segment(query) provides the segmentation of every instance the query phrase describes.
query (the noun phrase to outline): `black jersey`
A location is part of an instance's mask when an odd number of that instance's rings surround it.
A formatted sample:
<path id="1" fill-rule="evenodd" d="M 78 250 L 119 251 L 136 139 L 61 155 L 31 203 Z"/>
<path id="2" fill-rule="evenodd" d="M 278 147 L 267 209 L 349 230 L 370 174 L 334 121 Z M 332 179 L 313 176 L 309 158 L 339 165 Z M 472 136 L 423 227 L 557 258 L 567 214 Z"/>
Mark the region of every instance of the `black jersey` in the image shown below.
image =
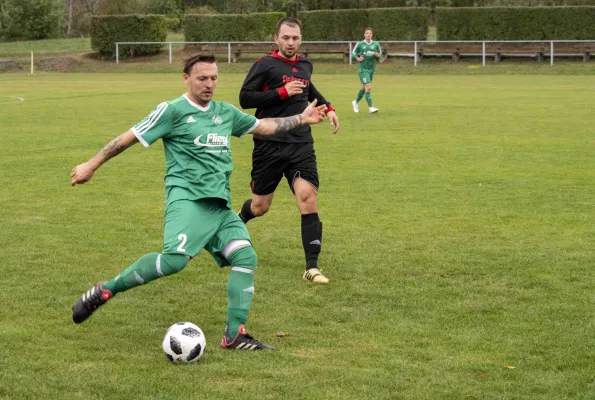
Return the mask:
<path id="1" fill-rule="evenodd" d="M 317 105 L 327 105 L 329 111 L 333 110 L 329 102 L 320 94 L 311 81 L 313 66 L 309 59 L 297 55 L 295 60 L 291 61 L 285 58 L 276 51 L 269 55 L 258 59 L 251 68 L 246 77 L 240 92 L 240 105 L 245 109 L 256 108 L 255 117 L 260 118 L 271 118 L 286 117 L 302 113 L 311 101 L 317 98 Z M 290 132 L 281 133 L 273 136 L 266 136 L 254 135 L 254 140 L 266 140 L 297 143 L 302 142 L 313 142 L 310 125 L 303 125 Z M 305 86 L 302 94 L 289 97 L 284 85 L 295 80 L 301 81 Z"/>

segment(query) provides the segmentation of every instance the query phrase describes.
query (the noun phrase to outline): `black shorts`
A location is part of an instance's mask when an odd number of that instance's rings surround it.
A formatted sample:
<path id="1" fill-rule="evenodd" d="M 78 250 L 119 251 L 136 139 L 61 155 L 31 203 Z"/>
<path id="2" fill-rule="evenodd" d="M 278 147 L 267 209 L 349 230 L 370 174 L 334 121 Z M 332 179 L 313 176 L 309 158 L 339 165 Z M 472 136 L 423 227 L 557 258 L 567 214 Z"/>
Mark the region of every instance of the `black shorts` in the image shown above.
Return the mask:
<path id="1" fill-rule="evenodd" d="M 252 158 L 251 185 L 252 193 L 258 195 L 267 195 L 273 193 L 278 185 L 284 175 L 293 193 L 293 181 L 298 177 L 305 180 L 318 189 L 319 185 L 317 166 L 315 153 L 313 143 L 290 143 L 261 140 L 255 140 Z"/>

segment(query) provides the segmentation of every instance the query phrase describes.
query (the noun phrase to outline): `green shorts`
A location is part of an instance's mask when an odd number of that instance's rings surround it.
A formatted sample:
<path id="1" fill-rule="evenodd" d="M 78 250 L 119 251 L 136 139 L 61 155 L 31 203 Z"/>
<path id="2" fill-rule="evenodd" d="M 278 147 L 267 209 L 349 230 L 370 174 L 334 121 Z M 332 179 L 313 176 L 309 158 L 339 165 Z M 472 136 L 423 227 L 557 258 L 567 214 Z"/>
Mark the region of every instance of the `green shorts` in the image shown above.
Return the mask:
<path id="1" fill-rule="evenodd" d="M 164 229 L 164 241 L 163 254 L 183 254 L 193 258 L 204 248 L 212 255 L 218 265 L 222 267 L 230 265 L 223 255 L 222 250 L 231 240 L 238 239 L 250 240 L 250 236 L 244 224 L 235 212 L 227 207 L 225 200 L 213 199 L 202 199 L 197 201 L 189 200 L 177 200 L 167 205 L 165 210 Z"/>
<path id="2" fill-rule="evenodd" d="M 374 71 L 364 70 L 362 70 L 358 72 L 360 81 L 363 84 L 371 83 L 373 79 L 374 75 Z"/>

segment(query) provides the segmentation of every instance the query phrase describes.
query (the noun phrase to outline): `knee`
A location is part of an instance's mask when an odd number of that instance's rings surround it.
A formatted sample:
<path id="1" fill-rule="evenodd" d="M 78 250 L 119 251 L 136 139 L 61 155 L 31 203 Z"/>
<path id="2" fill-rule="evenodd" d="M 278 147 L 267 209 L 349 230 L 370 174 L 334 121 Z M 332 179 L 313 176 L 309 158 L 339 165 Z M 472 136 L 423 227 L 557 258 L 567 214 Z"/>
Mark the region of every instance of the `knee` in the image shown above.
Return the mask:
<path id="1" fill-rule="evenodd" d="M 308 190 L 300 191 L 296 196 L 299 208 L 305 207 L 312 208 L 312 207 L 316 208 L 316 192 L 317 191 L 312 188 L 311 190 Z"/>
<path id="2" fill-rule="evenodd" d="M 251 210 L 254 216 L 258 217 L 262 216 L 268 212 L 270 208 L 270 204 L 265 202 L 255 202 L 253 201 L 251 206 Z"/>
<path id="3" fill-rule="evenodd" d="M 162 276 L 166 276 L 171 275 L 180 271 L 187 265 L 189 258 L 182 254 L 161 254 L 158 258 L 157 263 L 157 267 L 158 273 Z"/>
<path id="4" fill-rule="evenodd" d="M 256 268 L 257 262 L 257 255 L 252 246 L 247 246 L 245 247 L 241 247 L 234 251 L 229 255 L 228 260 L 232 267 L 240 267 L 247 268 L 253 270 Z"/>

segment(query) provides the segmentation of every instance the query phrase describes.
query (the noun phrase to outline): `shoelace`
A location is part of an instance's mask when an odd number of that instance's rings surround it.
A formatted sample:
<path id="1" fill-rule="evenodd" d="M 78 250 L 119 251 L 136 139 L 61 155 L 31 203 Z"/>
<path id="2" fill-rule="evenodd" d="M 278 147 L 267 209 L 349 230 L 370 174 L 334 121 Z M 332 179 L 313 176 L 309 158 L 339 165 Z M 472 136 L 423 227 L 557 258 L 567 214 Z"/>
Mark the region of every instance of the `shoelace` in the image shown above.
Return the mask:
<path id="1" fill-rule="evenodd" d="M 244 343 L 246 343 L 252 345 L 260 346 L 261 344 L 259 341 L 250 335 L 249 334 L 245 334 L 244 337 Z"/>
<path id="2" fill-rule="evenodd" d="M 97 308 L 97 306 L 101 305 L 105 302 L 101 296 L 102 292 L 98 287 L 92 287 L 86 294 L 86 298 L 83 302 L 83 305 L 88 309 L 93 309 Z"/>

